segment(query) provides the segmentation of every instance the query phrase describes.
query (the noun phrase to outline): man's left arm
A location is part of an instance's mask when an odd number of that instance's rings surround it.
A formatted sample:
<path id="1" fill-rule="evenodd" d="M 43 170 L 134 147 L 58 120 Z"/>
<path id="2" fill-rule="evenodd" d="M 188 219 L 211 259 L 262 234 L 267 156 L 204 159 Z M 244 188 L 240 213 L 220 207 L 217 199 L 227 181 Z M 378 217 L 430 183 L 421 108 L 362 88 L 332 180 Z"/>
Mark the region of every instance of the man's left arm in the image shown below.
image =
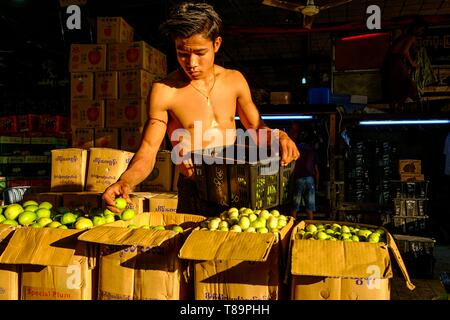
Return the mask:
<path id="1" fill-rule="evenodd" d="M 250 89 L 247 82 L 241 73 L 237 71 L 235 71 L 233 83 L 236 83 L 237 97 L 237 112 L 242 123 L 246 129 L 255 129 L 257 132 L 262 129 L 268 130 L 267 139 L 267 144 L 271 144 L 271 135 L 275 132 L 266 125 L 262 119 L 258 110 L 252 100 Z M 281 152 L 281 164 L 286 165 L 298 158 L 300 154 L 296 145 L 284 131 L 278 130 L 278 135 Z"/>

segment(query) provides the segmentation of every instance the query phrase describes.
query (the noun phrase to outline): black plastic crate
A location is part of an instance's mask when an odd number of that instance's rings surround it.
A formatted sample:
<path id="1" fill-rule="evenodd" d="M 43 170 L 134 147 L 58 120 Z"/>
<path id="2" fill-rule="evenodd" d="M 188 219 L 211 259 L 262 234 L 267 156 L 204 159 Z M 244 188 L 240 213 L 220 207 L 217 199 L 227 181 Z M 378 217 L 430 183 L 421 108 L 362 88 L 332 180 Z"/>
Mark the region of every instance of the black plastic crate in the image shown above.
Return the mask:
<path id="1" fill-rule="evenodd" d="M 281 166 L 279 176 L 279 194 L 280 204 L 288 204 L 292 203 L 294 189 L 295 185 L 294 176 L 294 171 L 296 162 L 294 160 L 286 166 Z"/>
<path id="2" fill-rule="evenodd" d="M 279 178 L 280 170 L 280 157 L 271 155 L 269 148 L 260 153 L 256 147 L 232 145 L 227 147 L 207 149 L 192 153 L 192 159 L 194 163 L 196 181 L 199 191 L 200 198 L 205 200 L 232 207 L 247 207 L 255 209 L 262 209 L 275 207 L 280 204 Z M 272 172 L 266 171 L 273 168 Z"/>
<path id="3" fill-rule="evenodd" d="M 262 171 L 271 165 L 262 163 L 248 164 L 237 164 L 228 166 L 228 176 L 230 183 L 230 193 L 231 197 L 229 205 L 233 207 L 247 207 L 255 209 L 271 208 L 280 204 L 279 199 L 279 171 L 273 174 L 262 174 Z"/>
<path id="4" fill-rule="evenodd" d="M 435 240 L 432 238 L 421 237 L 415 236 L 394 234 L 393 237 L 405 263 L 409 274 L 414 278 L 432 278 L 434 273 L 435 260 L 434 253 Z"/>
<path id="5" fill-rule="evenodd" d="M 393 220 L 390 225 L 393 232 L 407 234 L 411 234 L 411 233 L 423 235 L 429 231 L 429 216 L 392 216 Z"/>
<path id="6" fill-rule="evenodd" d="M 429 181 L 423 181 L 409 182 L 404 181 L 392 180 L 391 183 L 391 190 L 393 198 L 411 198 L 422 199 L 427 198 L 428 194 L 428 187 Z"/>
<path id="7" fill-rule="evenodd" d="M 394 209 L 395 215 L 400 216 L 412 216 L 410 217 L 419 216 L 425 216 L 427 211 L 427 199 L 422 199 L 406 198 L 408 199 L 401 198 L 393 199 L 394 203 Z"/>

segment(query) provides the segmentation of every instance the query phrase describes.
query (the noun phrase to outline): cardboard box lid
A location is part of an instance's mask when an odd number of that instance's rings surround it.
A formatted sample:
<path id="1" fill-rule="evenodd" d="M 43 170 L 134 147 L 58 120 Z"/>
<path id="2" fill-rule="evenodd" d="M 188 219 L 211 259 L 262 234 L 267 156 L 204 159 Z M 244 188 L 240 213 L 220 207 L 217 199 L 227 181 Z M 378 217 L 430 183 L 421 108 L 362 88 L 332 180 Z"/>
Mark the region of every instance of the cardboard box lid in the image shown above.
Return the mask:
<path id="1" fill-rule="evenodd" d="M 293 230 L 291 236 L 291 273 L 294 275 L 301 275 L 335 277 L 364 278 L 374 277 L 375 267 L 379 268 L 381 278 L 390 278 L 393 276 L 389 252 L 391 250 L 406 281 L 407 287 L 412 291 L 415 287 L 411 281 L 399 251 L 391 234 L 385 228 L 371 225 L 347 222 L 335 221 L 315 221 L 301 221 Z M 294 238 L 299 229 L 303 229 L 308 222 L 319 223 L 341 223 L 347 225 L 357 225 L 372 228 L 380 228 L 385 231 L 387 243 L 348 242 L 342 241 L 299 240 Z"/>
<path id="2" fill-rule="evenodd" d="M 15 264 L 52 265 L 53 266 L 68 266 L 76 250 L 77 244 L 77 238 L 78 234 L 84 232 L 80 230 L 44 228 L 37 228 L 26 227 L 22 228 L 17 228 L 0 258 L 0 263 Z"/>
<path id="3" fill-rule="evenodd" d="M 80 235 L 78 239 L 82 241 L 98 243 L 99 244 L 135 246 L 143 246 L 151 248 L 152 247 L 160 246 L 163 242 L 176 236 L 179 233 L 169 230 L 147 230 L 138 228 L 136 229 L 130 229 L 126 227 L 110 226 L 100 226 Z"/>
<path id="4" fill-rule="evenodd" d="M 183 259 L 198 260 L 232 260 L 255 261 L 266 261 L 270 251 L 277 237 L 275 234 L 269 233 L 265 234 L 257 233 L 241 233 L 199 230 L 194 230 L 186 240 L 178 256 Z"/>
<path id="5" fill-rule="evenodd" d="M 146 212 L 137 215 L 134 219 L 127 221 L 118 220 L 112 223 L 91 229 L 80 235 L 78 239 L 82 241 L 113 245 L 142 246 L 149 248 L 159 246 L 167 240 L 176 237 L 178 233 L 170 230 L 136 229 L 129 229 L 128 224 L 136 224 L 138 227 L 145 224 L 154 225 L 169 225 L 176 224 L 181 225 L 185 231 L 197 226 L 196 224 L 206 219 L 202 216 L 184 214 L 162 213 L 156 212 Z"/>

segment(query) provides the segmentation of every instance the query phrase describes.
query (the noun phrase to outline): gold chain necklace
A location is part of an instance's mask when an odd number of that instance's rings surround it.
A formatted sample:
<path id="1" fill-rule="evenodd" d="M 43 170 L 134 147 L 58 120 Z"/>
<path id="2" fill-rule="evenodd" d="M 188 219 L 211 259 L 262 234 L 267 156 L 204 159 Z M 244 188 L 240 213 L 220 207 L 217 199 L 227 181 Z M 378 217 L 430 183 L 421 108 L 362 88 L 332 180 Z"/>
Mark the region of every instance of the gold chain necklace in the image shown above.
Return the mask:
<path id="1" fill-rule="evenodd" d="M 201 90 L 197 88 L 190 82 L 189 84 L 198 92 L 203 96 L 206 98 L 207 104 L 209 108 L 211 105 L 210 100 L 210 96 L 213 89 L 215 85 L 216 79 L 214 69 L 213 70 L 213 84 L 207 95 L 204 94 Z"/>

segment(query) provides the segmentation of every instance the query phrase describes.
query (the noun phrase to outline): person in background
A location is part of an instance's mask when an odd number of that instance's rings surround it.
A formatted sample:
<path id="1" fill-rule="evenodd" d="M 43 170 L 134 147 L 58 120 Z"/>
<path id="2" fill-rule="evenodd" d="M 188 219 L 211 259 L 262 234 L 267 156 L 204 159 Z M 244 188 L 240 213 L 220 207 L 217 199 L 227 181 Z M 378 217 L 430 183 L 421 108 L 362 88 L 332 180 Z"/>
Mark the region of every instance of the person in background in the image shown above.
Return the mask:
<path id="1" fill-rule="evenodd" d="M 305 210 L 307 220 L 313 220 L 316 209 L 316 192 L 319 186 L 319 181 L 320 175 L 318 163 L 318 155 L 315 147 L 313 135 L 310 131 L 301 131 L 300 125 L 297 123 L 293 123 L 291 130 L 291 135 L 296 142 L 301 156 L 296 161 L 294 172 L 294 185 L 291 214 L 295 218 L 297 218 L 298 213 Z"/>
<path id="2" fill-rule="evenodd" d="M 130 201 L 128 194 L 152 172 L 159 147 L 166 133 L 172 138 L 174 132 L 184 132 L 177 141 L 171 140 L 174 150 L 178 143 L 183 146 L 183 156 L 196 149 L 195 140 L 201 140 L 201 149 L 223 146 L 233 144 L 236 139 L 236 130 L 235 115 L 238 114 L 241 122 L 246 129 L 267 130 L 270 136 L 274 132 L 264 124 L 253 101 L 247 81 L 239 71 L 225 68 L 214 63 L 215 57 L 222 43 L 221 32 L 221 19 L 210 4 L 202 2 L 197 3 L 186 2 L 178 4 L 172 9 L 168 18 L 160 29 L 173 40 L 176 52 L 176 57 L 180 68 L 169 74 L 164 80 L 154 82 L 149 99 L 148 118 L 143 134 L 140 146 L 126 170 L 117 181 L 106 189 L 102 197 L 108 209 L 114 212 L 120 212 L 115 207 L 115 199 L 120 196 Z M 199 198 L 199 191 L 196 184 L 192 163 L 185 159 L 178 164 L 180 173 L 178 180 L 178 205 L 177 212 L 208 215 L 217 215 L 219 208 Z M 280 131 L 274 135 L 278 135 L 281 157 L 281 165 L 286 165 L 298 158 L 299 154 L 297 147 L 285 132 Z M 200 134 L 202 138 L 195 137 Z M 193 138 L 184 139 L 188 136 Z"/>
<path id="3" fill-rule="evenodd" d="M 412 77 L 412 72 L 420 67 L 414 60 L 412 56 L 417 49 L 417 37 L 422 35 L 428 25 L 424 19 L 419 17 L 415 19 L 414 23 L 409 27 L 405 34 L 398 36 L 393 42 L 387 54 L 381 70 L 383 95 L 385 100 L 391 104 L 391 109 L 395 109 L 396 105 L 402 108 L 404 104 L 409 99 L 416 102 L 420 101 L 417 85 Z"/>

